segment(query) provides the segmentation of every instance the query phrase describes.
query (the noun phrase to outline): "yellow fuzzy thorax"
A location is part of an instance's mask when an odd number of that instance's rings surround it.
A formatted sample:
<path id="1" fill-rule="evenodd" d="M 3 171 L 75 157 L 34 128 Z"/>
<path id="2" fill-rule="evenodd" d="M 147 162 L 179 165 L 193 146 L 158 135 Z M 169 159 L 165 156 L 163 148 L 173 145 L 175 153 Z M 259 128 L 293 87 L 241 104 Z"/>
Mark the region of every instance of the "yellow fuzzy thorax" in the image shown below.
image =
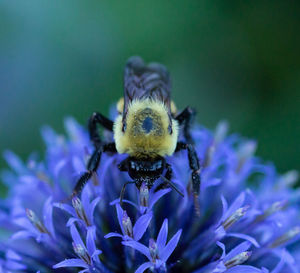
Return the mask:
<path id="1" fill-rule="evenodd" d="M 126 153 L 137 158 L 149 157 L 153 158 L 160 156 L 172 155 L 176 147 L 178 136 L 178 122 L 172 118 L 172 133 L 171 135 L 168 128 L 170 122 L 168 114 L 168 110 L 162 102 L 149 99 L 145 100 L 134 100 L 128 107 L 126 122 L 126 128 L 125 132 L 122 132 L 122 113 L 119 114 L 114 123 L 114 137 L 118 154 Z"/>

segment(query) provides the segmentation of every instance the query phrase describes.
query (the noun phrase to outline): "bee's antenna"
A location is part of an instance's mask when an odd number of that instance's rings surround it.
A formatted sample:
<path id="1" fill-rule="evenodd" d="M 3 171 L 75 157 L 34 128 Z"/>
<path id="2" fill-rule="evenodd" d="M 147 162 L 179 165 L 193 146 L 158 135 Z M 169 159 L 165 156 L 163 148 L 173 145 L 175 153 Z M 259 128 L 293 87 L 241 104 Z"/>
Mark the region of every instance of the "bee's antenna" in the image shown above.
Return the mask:
<path id="1" fill-rule="evenodd" d="M 162 178 L 165 183 L 169 184 L 169 186 L 173 189 L 179 194 L 183 197 L 184 197 L 184 194 L 177 188 L 173 182 L 161 175 L 160 177 Z"/>
<path id="2" fill-rule="evenodd" d="M 134 184 L 137 182 L 133 181 L 129 181 L 125 183 L 124 184 L 121 191 L 120 196 L 120 205 L 123 209 L 123 200 L 126 187 L 128 184 Z"/>

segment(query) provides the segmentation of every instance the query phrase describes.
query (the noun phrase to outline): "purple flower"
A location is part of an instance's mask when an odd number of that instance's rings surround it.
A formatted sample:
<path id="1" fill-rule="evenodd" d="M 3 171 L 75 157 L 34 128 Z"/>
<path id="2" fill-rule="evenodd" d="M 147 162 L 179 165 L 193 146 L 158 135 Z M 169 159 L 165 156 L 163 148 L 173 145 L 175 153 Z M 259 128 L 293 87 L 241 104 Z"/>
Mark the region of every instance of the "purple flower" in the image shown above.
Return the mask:
<path id="1" fill-rule="evenodd" d="M 101 266 L 100 261 L 98 256 L 103 252 L 97 249 L 96 250 L 95 240 L 96 236 L 95 235 L 95 229 L 96 228 L 92 227 L 87 230 L 86 240 L 86 244 L 84 244 L 78 231 L 73 222 L 70 226 L 70 230 L 73 242 L 72 243 L 74 251 L 79 258 L 66 259 L 58 264 L 53 265 L 54 269 L 65 267 L 81 267 L 85 269 L 79 272 L 83 272 L 96 271 L 98 267 L 100 270 Z"/>
<path id="2" fill-rule="evenodd" d="M 122 241 L 132 240 L 139 241 L 142 237 L 146 231 L 149 225 L 152 218 L 152 213 L 151 211 L 146 214 L 143 215 L 138 218 L 134 226 L 132 228 L 132 223 L 130 217 L 128 217 L 127 212 L 121 208 L 121 207 L 117 202 L 116 207 L 118 220 L 122 234 L 113 232 L 109 233 L 103 237 L 107 239 L 113 237 L 120 237 L 124 240 Z"/>
<path id="3" fill-rule="evenodd" d="M 201 192 L 198 200 L 194 200 L 191 189 L 189 164 L 186 151 L 179 152 L 165 159 L 173 168 L 172 182 L 184 193 L 184 197 L 170 189 L 159 189 L 160 179 L 149 189 L 144 184 L 138 189 L 134 186 L 127 188 L 122 209 L 119 203 L 120 191 L 125 182 L 129 179 L 128 174 L 119 171 L 117 165 L 124 159 L 124 155 L 115 155 L 103 154 L 101 164 L 97 172 L 84 187 L 81 194 L 66 202 L 71 193 L 80 174 L 85 171 L 87 162 L 93 151 L 88 135 L 85 129 L 70 118 L 65 121 L 67 136 L 58 135 L 50 127 L 43 127 L 42 134 L 46 147 L 45 159 L 41 160 L 33 153 L 25 163 L 12 152 L 5 152 L 4 156 L 10 169 L 1 172 L 1 180 L 8 188 L 7 198 L 0 200 L 0 272 L 111 272 L 146 272 L 249 273 L 271 273 L 300 272 L 300 243 L 300 190 L 294 187 L 299 175 L 295 170 L 281 175 L 271 163 L 267 163 L 255 156 L 256 143 L 235 134 L 227 136 L 228 125 L 222 121 L 213 132 L 196 124 L 192 130 L 197 154 L 202 164 L 201 181 Z M 112 135 L 106 132 L 103 137 L 108 141 L 112 139 Z M 200 216 L 196 215 L 196 208 L 199 208 Z"/>
<path id="4" fill-rule="evenodd" d="M 168 228 L 168 221 L 169 220 L 165 219 L 157 237 L 157 241 L 151 238 L 150 238 L 149 242 L 149 246 L 148 248 L 144 245 L 135 241 L 123 241 L 122 244 L 130 247 L 140 252 L 146 256 L 149 261 L 142 264 L 135 272 L 138 273 L 142 273 L 147 269 L 152 267 L 161 271 L 166 271 L 166 262 L 176 247 L 180 238 L 182 231 L 181 229 L 172 237 L 167 244 Z"/>

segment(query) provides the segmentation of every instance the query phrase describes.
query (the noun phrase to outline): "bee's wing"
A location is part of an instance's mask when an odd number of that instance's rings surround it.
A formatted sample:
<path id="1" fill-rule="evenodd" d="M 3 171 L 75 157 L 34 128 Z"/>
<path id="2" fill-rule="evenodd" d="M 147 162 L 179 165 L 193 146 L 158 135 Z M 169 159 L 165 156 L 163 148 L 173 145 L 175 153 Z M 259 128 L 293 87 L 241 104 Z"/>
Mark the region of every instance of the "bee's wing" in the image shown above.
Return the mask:
<path id="1" fill-rule="evenodd" d="M 169 115 L 171 118 L 170 101 L 170 96 L 171 84 L 169 74 L 167 70 L 163 65 L 156 63 L 151 63 L 147 66 L 144 62 L 141 57 L 134 56 L 129 59 L 125 67 L 124 76 L 124 100 L 123 123 L 126 118 L 127 113 L 129 104 L 132 100 L 137 99 L 141 100 L 149 98 L 155 100 L 163 102 L 167 107 L 169 111 Z"/>

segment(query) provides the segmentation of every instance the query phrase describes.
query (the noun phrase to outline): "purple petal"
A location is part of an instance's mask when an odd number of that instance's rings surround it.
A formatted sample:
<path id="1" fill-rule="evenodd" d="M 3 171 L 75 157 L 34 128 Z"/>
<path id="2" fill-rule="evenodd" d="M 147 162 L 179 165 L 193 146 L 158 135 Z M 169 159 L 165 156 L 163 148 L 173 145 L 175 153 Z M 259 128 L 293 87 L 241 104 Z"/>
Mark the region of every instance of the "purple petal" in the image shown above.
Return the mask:
<path id="1" fill-rule="evenodd" d="M 54 176 L 57 177 L 58 177 L 58 176 L 60 172 L 67 163 L 67 160 L 66 159 L 62 159 L 55 165 L 54 172 Z"/>
<path id="2" fill-rule="evenodd" d="M 134 272 L 137 273 L 143 273 L 144 271 L 152 266 L 152 263 L 151 262 L 147 262 L 145 263 L 144 263 L 138 267 L 138 269 Z"/>
<path id="3" fill-rule="evenodd" d="M 292 262 L 293 264 L 294 260 L 286 250 L 287 249 L 280 249 L 282 250 L 277 250 L 277 251 L 276 255 L 281 258 L 280 259 L 279 263 L 276 266 L 271 272 L 272 273 L 277 273 L 281 272 L 281 271 L 283 267 L 286 263 L 292 265 L 291 262 Z M 299 272 L 296 270 L 294 270 L 294 272 Z"/>
<path id="4" fill-rule="evenodd" d="M 81 199 L 82 205 L 85 211 L 87 211 L 89 209 L 90 205 L 90 199 L 88 187 L 84 187 L 81 194 Z"/>
<path id="5" fill-rule="evenodd" d="M 53 268 L 54 269 L 60 268 L 63 267 L 79 267 L 88 268 L 88 266 L 85 262 L 80 259 L 67 259 L 59 263 L 54 265 Z"/>
<path id="6" fill-rule="evenodd" d="M 229 260 L 239 254 L 248 250 L 251 246 L 251 242 L 247 241 L 245 241 L 234 248 L 227 254 L 224 260 L 225 262 Z"/>
<path id="7" fill-rule="evenodd" d="M 93 227 L 88 227 L 87 231 L 86 244 L 87 249 L 90 256 L 92 256 L 95 251 L 96 251 L 95 240 L 96 236 L 95 231 L 96 233 L 95 226 L 91 226 Z"/>
<path id="8" fill-rule="evenodd" d="M 20 158 L 14 153 L 11 151 L 8 150 L 4 152 L 3 155 L 7 163 L 10 167 L 13 170 L 17 173 L 19 174 L 23 174 L 28 172 Z"/>
<path id="9" fill-rule="evenodd" d="M 157 243 L 157 247 L 159 252 L 163 251 L 164 248 L 166 244 L 168 233 L 168 219 L 165 219 L 162 225 L 158 235 L 156 243 Z"/>
<path id="10" fill-rule="evenodd" d="M 86 210 L 86 213 L 88 217 L 88 219 L 92 221 L 93 219 L 93 217 L 94 211 L 97 205 L 101 198 L 99 197 L 95 198 L 90 204 L 89 209 Z"/>
<path id="11" fill-rule="evenodd" d="M 227 270 L 226 273 L 266 273 L 266 271 L 261 269 L 256 268 L 256 267 L 244 265 L 239 265 L 235 266 Z"/>
<path id="12" fill-rule="evenodd" d="M 74 223 L 79 222 L 83 222 L 81 219 L 77 218 L 71 217 L 67 222 L 66 226 L 69 227 L 72 225 L 74 225 Z"/>
<path id="13" fill-rule="evenodd" d="M 216 242 L 216 243 L 222 250 L 222 254 L 221 259 L 223 259 L 224 258 L 226 254 L 225 245 L 219 241 Z"/>
<path id="14" fill-rule="evenodd" d="M 25 270 L 27 267 L 24 265 L 14 261 L 9 260 L 7 261 L 6 262 L 5 266 L 11 270 L 9 271 L 5 271 L 7 272 L 19 272 L 19 270 Z M 5 272 L 3 271 L 1 271 L 1 266 L 0 268 L 0 272 Z M 11 271 L 12 270 L 14 271 Z"/>
<path id="15" fill-rule="evenodd" d="M 150 222 L 152 218 L 152 212 L 150 212 L 146 214 L 141 216 L 136 222 L 133 228 L 133 235 L 135 240 L 138 241 L 139 241 L 144 234 L 149 225 Z"/>
<path id="16" fill-rule="evenodd" d="M 35 237 L 35 234 L 31 232 L 27 231 L 19 231 L 15 233 L 14 233 L 11 238 L 14 240 L 19 239 L 26 239 L 30 237 Z"/>
<path id="17" fill-rule="evenodd" d="M 67 204 L 61 203 L 54 203 L 53 206 L 61 209 L 64 210 L 70 214 L 74 217 L 78 217 L 77 216 L 75 209 L 71 206 Z"/>
<path id="18" fill-rule="evenodd" d="M 124 236 L 118 233 L 112 232 L 107 234 L 103 237 L 106 239 L 113 237 L 118 237 L 122 238 Z"/>
<path id="19" fill-rule="evenodd" d="M 70 227 L 70 230 L 72 238 L 75 244 L 82 246 L 85 250 L 86 249 L 84 244 L 77 229 L 73 223 Z"/>
<path id="20" fill-rule="evenodd" d="M 150 256 L 150 252 L 148 248 L 144 245 L 138 242 L 132 241 L 123 241 L 122 244 L 133 248 L 145 255 L 149 260 L 152 260 Z"/>
<path id="21" fill-rule="evenodd" d="M 227 233 L 226 237 L 227 236 L 230 237 L 234 237 L 243 239 L 248 241 L 252 243 L 255 247 L 259 248 L 260 246 L 258 242 L 252 237 L 248 235 L 240 233 Z"/>
<path id="22" fill-rule="evenodd" d="M 241 208 L 244 202 L 245 198 L 245 194 L 243 191 L 234 201 L 230 206 L 223 216 L 222 215 L 222 220 L 224 220 L 226 219 L 234 213 L 237 209 Z"/>
<path id="23" fill-rule="evenodd" d="M 123 203 L 127 203 L 131 205 L 137 209 L 138 211 L 139 209 L 139 207 L 133 202 L 126 199 L 123 199 Z M 110 205 L 115 205 L 120 202 L 120 198 L 118 198 L 110 202 Z"/>
<path id="24" fill-rule="evenodd" d="M 116 205 L 117 215 L 118 221 L 123 234 L 125 234 L 124 231 L 122 222 L 123 214 L 123 210 L 118 202 Z"/>
<path id="25" fill-rule="evenodd" d="M 82 160 L 83 159 L 81 159 L 77 156 L 75 156 L 72 160 L 73 167 L 74 169 L 77 173 L 81 173 L 85 171 L 86 169 L 86 167 Z"/>
<path id="26" fill-rule="evenodd" d="M 44 141 L 47 146 L 55 145 L 56 140 L 57 136 L 54 130 L 49 126 L 43 126 L 41 129 L 41 134 Z"/>
<path id="27" fill-rule="evenodd" d="M 153 209 L 152 208 L 157 201 L 163 196 L 172 190 L 169 187 L 168 189 L 158 190 L 160 191 L 151 194 L 151 198 L 149 202 L 149 209 Z"/>
<path id="28" fill-rule="evenodd" d="M 52 201 L 52 197 L 49 197 L 45 203 L 44 205 L 43 212 L 44 224 L 47 229 L 54 238 L 55 238 L 54 228 L 52 215 L 53 209 Z"/>
<path id="29" fill-rule="evenodd" d="M 222 209 L 223 213 L 222 214 L 222 219 L 228 209 L 228 204 L 224 196 L 222 194 L 221 199 L 222 205 Z"/>
<path id="30" fill-rule="evenodd" d="M 203 183 L 201 183 L 201 191 L 204 191 L 206 188 L 219 185 L 221 183 L 222 179 L 218 178 L 209 178 L 204 180 L 203 179 Z"/>
<path id="31" fill-rule="evenodd" d="M 176 247 L 180 238 L 182 232 L 181 228 L 172 238 L 168 243 L 162 252 L 160 256 L 161 260 L 163 260 L 165 263 L 169 257 L 172 253 Z"/>
<path id="32" fill-rule="evenodd" d="M 6 253 L 6 258 L 11 259 L 18 261 L 21 261 L 22 259 L 22 257 L 14 251 L 9 249 Z"/>

